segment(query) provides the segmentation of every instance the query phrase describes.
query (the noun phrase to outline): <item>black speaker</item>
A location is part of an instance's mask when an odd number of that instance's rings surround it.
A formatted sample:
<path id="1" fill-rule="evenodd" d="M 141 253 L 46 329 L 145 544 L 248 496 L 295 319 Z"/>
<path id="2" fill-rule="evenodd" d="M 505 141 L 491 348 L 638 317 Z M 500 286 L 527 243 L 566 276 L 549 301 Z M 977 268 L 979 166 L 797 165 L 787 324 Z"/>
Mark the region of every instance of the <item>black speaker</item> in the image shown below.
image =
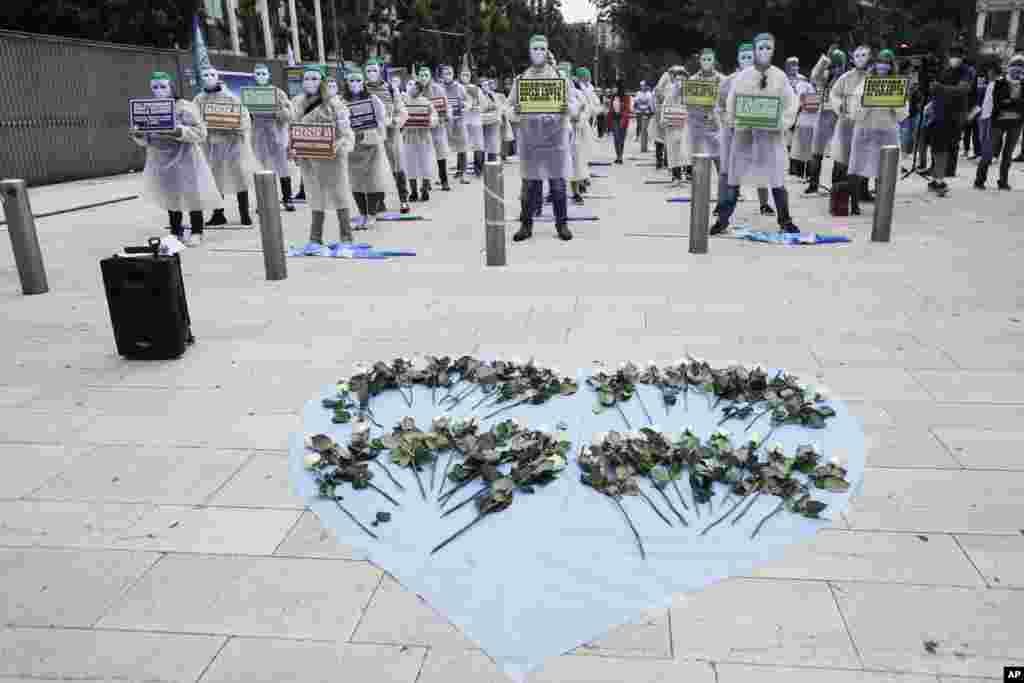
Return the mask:
<path id="1" fill-rule="evenodd" d="M 101 260 L 100 264 L 118 353 L 126 358 L 157 360 L 179 358 L 193 341 L 180 262 L 178 254 L 167 256 L 159 255 L 159 240 L 151 239 L 149 247 L 128 247 L 124 251 L 131 256 L 117 255 Z"/>

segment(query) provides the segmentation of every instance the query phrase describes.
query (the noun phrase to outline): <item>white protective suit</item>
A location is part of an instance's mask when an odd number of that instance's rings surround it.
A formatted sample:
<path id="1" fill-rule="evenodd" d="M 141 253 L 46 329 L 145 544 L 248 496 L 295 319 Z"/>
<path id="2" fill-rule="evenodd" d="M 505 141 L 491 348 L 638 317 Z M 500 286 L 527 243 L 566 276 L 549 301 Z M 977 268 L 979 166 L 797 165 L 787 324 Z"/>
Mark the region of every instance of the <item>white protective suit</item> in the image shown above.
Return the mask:
<path id="1" fill-rule="evenodd" d="M 333 160 L 299 160 L 299 165 L 305 185 L 309 208 L 314 211 L 353 209 L 352 193 L 349 185 L 348 154 L 354 147 L 355 137 L 350 127 L 348 109 L 340 97 L 333 97 L 325 100 L 306 114 L 306 110 L 313 98 L 303 94 L 293 99 L 292 106 L 298 123 L 315 124 L 334 124 L 336 137 L 334 149 L 337 157 Z"/>
<path id="2" fill-rule="evenodd" d="M 402 168 L 409 180 L 428 180 L 432 178 L 437 170 L 433 132 L 442 126 L 440 118 L 430 101 L 425 95 L 414 96 L 408 94 L 407 105 L 425 105 L 430 106 L 430 128 L 404 128 L 402 132 L 403 142 Z"/>
<path id="3" fill-rule="evenodd" d="M 867 73 L 858 69 L 854 69 L 844 74 L 836 80 L 831 89 L 829 97 L 831 106 L 838 116 L 831 154 L 834 162 L 845 165 L 849 163 L 856 118 L 861 108 L 861 97 L 863 93 L 863 83 Z"/>
<path id="4" fill-rule="evenodd" d="M 567 111 L 563 114 L 513 114 L 514 120 L 518 121 L 518 142 L 522 179 L 531 180 L 570 179 L 573 174 L 571 146 L 572 117 L 577 114 L 580 106 L 575 90 L 567 82 Z M 509 99 L 514 107 L 518 100 L 518 85 L 520 80 L 561 78 L 558 72 L 550 63 L 538 67 L 531 65 L 516 81 Z"/>
<path id="5" fill-rule="evenodd" d="M 729 165 L 729 186 L 784 187 L 788 160 L 782 132 L 793 126 L 798 113 L 799 103 L 785 73 L 776 67 L 770 65 L 764 73 L 766 85 L 761 89 L 762 72 L 755 68 L 745 69 L 735 76 L 727 98 L 726 119 L 735 126 L 736 99 L 738 95 L 756 95 L 781 97 L 781 126 L 777 130 L 736 128 L 732 142 L 731 157 Z"/>
<path id="6" fill-rule="evenodd" d="M 250 113 L 238 97 L 223 89 L 219 92 L 213 93 L 201 92 L 193 101 L 201 113 L 205 103 L 218 100 L 229 100 L 241 106 L 241 126 L 238 131 L 208 130 L 205 146 L 206 156 L 220 192 L 225 196 L 248 191 L 253 183 L 253 174 L 260 170 L 260 165 L 253 152 L 251 141 L 252 126 Z"/>
<path id="7" fill-rule="evenodd" d="M 720 159 L 720 121 L 715 107 L 706 107 L 694 105 L 687 105 L 688 117 L 687 121 L 688 139 L 691 154 L 705 153 L 710 155 L 713 159 Z M 701 70 L 691 76 L 689 80 L 714 80 L 718 82 L 720 91 L 725 77 L 720 73 L 716 71 L 709 75 L 705 75 Z"/>
<path id="8" fill-rule="evenodd" d="M 348 165 L 350 188 L 353 193 L 386 193 L 394 184 L 391 167 L 389 166 L 386 149 L 387 131 L 386 109 L 380 99 L 373 95 L 367 95 L 373 104 L 378 128 L 368 130 L 352 131 L 354 138 L 354 148 L 349 152 Z"/>
<path id="9" fill-rule="evenodd" d="M 809 161 L 813 154 L 813 144 L 815 128 L 817 124 L 819 116 L 818 112 L 806 111 L 801 103 L 792 142 L 790 153 L 791 158 L 798 161 Z M 808 79 L 801 77 L 795 81 L 795 93 L 799 101 L 805 95 L 813 95 L 817 92 L 814 84 Z"/>
<path id="10" fill-rule="evenodd" d="M 289 124 L 295 119 L 290 100 L 285 92 L 279 88 L 274 87 L 277 110 L 272 114 L 253 114 L 252 143 L 254 154 L 262 170 L 272 171 L 280 178 L 287 178 L 290 174 L 287 156 L 289 141 L 288 130 Z"/>
<path id="11" fill-rule="evenodd" d="M 689 114 L 684 125 L 680 127 L 673 127 L 668 124 L 667 114 L 670 107 L 685 109 L 681 83 L 677 85 L 672 79 L 671 75 L 666 72 L 660 79 L 656 88 L 657 98 L 660 103 L 655 118 L 659 119 L 658 123 L 666 150 L 667 162 L 669 169 L 685 167 L 690 164 L 690 148 L 688 136 Z"/>
<path id="12" fill-rule="evenodd" d="M 909 116 L 909 105 L 905 104 L 901 107 L 890 108 L 858 107 L 854 117 L 855 125 L 852 138 L 848 174 L 869 178 L 878 177 L 881 147 L 887 145 L 899 145 L 899 124 Z M 858 92 L 863 93 L 863 80 Z"/>

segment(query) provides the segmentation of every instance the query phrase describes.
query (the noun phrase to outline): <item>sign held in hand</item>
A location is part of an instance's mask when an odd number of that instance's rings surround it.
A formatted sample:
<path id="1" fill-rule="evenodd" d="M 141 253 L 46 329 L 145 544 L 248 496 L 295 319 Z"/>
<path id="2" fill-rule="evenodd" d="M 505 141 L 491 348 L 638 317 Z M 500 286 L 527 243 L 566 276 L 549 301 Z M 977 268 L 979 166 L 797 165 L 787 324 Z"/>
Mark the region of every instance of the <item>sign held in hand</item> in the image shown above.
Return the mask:
<path id="1" fill-rule="evenodd" d="M 249 111 L 255 115 L 271 115 L 275 113 L 277 109 L 277 101 L 276 88 L 271 86 L 261 87 L 252 87 L 246 86 L 241 88 L 241 98 L 242 102 Z"/>
<path id="2" fill-rule="evenodd" d="M 336 157 L 334 149 L 336 131 L 333 124 L 291 124 L 290 129 L 290 141 L 289 145 L 291 155 L 300 160 L 334 160 Z"/>
<path id="3" fill-rule="evenodd" d="M 349 103 L 350 121 L 351 128 L 355 131 L 360 131 L 376 129 L 378 126 L 376 115 L 372 100 L 368 98 L 367 99 Z"/>
<path id="4" fill-rule="evenodd" d="M 778 96 L 745 95 L 737 94 L 735 98 L 735 127 L 739 129 L 759 129 L 776 130 L 781 129 L 782 99 Z"/>
<path id="5" fill-rule="evenodd" d="M 228 100 L 217 100 L 204 103 L 203 115 L 209 129 L 214 130 L 241 130 L 241 123 L 242 107 L 241 103 Z"/>
<path id="6" fill-rule="evenodd" d="M 561 114 L 567 103 L 567 82 L 562 78 L 540 79 L 533 79 L 521 78 L 517 85 L 518 105 L 520 114 Z"/>
<path id="7" fill-rule="evenodd" d="M 862 106 L 866 108 L 882 108 L 901 107 L 906 104 L 909 80 L 902 77 L 884 77 L 870 76 L 865 79 L 862 100 Z"/>
<path id="8" fill-rule="evenodd" d="M 175 111 L 175 100 L 169 99 L 144 98 L 144 99 L 130 99 L 130 124 L 132 128 L 138 128 L 142 133 L 169 132 L 176 130 L 177 122 Z"/>
<path id="9" fill-rule="evenodd" d="M 690 106 L 713 107 L 717 100 L 719 92 L 719 82 L 716 80 L 696 80 L 683 80 L 683 96 L 685 104 Z"/>

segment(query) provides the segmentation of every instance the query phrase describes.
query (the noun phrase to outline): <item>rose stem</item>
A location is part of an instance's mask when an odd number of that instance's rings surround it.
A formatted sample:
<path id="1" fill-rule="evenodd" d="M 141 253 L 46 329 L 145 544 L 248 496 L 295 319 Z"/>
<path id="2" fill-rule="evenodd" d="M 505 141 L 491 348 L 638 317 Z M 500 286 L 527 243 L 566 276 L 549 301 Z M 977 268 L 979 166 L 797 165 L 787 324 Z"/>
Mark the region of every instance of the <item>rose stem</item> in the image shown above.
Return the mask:
<path id="1" fill-rule="evenodd" d="M 449 398 L 454 390 L 466 380 L 461 379 L 456 382 L 448 386 L 445 394 L 440 400 L 440 402 L 443 402 Z"/>
<path id="2" fill-rule="evenodd" d="M 372 489 L 377 492 L 384 497 L 390 502 L 397 507 L 401 507 L 399 503 L 393 498 L 388 494 L 372 483 L 368 483 L 368 487 Z"/>
<path id="3" fill-rule="evenodd" d="M 424 487 L 417 467 L 415 461 L 410 463 L 410 467 L 414 474 L 418 485 L 424 500 L 426 501 L 427 499 Z"/>
<path id="4" fill-rule="evenodd" d="M 700 502 L 697 495 L 696 491 L 694 488 L 692 480 L 690 481 L 691 489 L 691 493 L 693 497 L 694 508 L 696 516 L 699 520 L 700 516 Z"/>
<path id="5" fill-rule="evenodd" d="M 643 489 L 638 489 L 640 495 L 648 504 L 663 520 L 669 527 L 673 526 L 670 520 L 658 509 L 654 503 L 642 490 Z"/>
<path id="6" fill-rule="evenodd" d="M 448 471 L 450 467 L 452 461 L 454 457 L 454 449 L 449 453 L 449 457 L 446 463 L 444 470 L 442 474 L 442 478 L 440 486 L 439 495 L 443 494 L 444 490 L 447 480 Z"/>
<path id="7" fill-rule="evenodd" d="M 744 498 L 740 498 L 733 507 L 729 509 L 726 513 L 710 524 L 701 531 L 699 535 L 703 536 L 709 531 L 727 518 L 742 504 L 745 499 Z"/>
<path id="8" fill-rule="evenodd" d="M 783 509 L 785 502 L 784 498 L 772 512 L 767 515 L 758 523 L 750 537 L 751 539 L 755 538 L 765 523 Z"/>
<path id="9" fill-rule="evenodd" d="M 632 432 L 632 428 L 630 423 L 626 416 L 622 410 L 620 405 L 618 401 L 616 401 L 615 406 L 621 417 L 626 425 L 627 429 Z"/>
<path id="10" fill-rule="evenodd" d="M 650 415 L 643 399 L 638 390 L 635 395 L 636 396 L 648 421 L 648 425 L 653 425 L 653 421 Z"/>
<path id="11" fill-rule="evenodd" d="M 517 402 L 499 409 L 489 414 L 481 419 L 486 420 L 499 414 L 507 410 L 511 409 L 529 402 L 529 399 L 524 399 Z"/>
<path id="12" fill-rule="evenodd" d="M 487 515 L 481 512 L 474 520 L 461 529 L 437 546 L 431 551 L 431 555 L 435 554 L 463 533 L 467 531 Z"/>
<path id="13" fill-rule="evenodd" d="M 407 405 L 410 409 L 412 407 L 408 397 L 403 390 L 402 384 L 396 381 L 396 388 L 399 392 L 403 399 L 403 400 Z"/>
<path id="14" fill-rule="evenodd" d="M 751 499 L 747 506 L 746 506 L 736 518 L 732 520 L 731 525 L 737 524 L 746 514 L 754 504 L 763 492 L 759 490 Z"/>
<path id="15" fill-rule="evenodd" d="M 444 511 L 440 517 L 443 518 L 460 509 L 474 500 L 475 500 L 489 491 L 489 487 L 485 487 L 454 507 Z"/>
<path id="16" fill-rule="evenodd" d="M 410 405 L 410 407 L 412 407 L 414 403 L 414 386 L 411 382 L 407 387 L 409 391 Z"/>
<path id="17" fill-rule="evenodd" d="M 391 472 L 389 468 L 378 460 L 375 457 L 372 461 L 385 471 L 385 472 L 394 485 L 400 490 L 404 492 L 405 490 L 403 485 L 401 485 Z"/>
<path id="18" fill-rule="evenodd" d="M 689 383 L 684 381 L 684 388 L 683 392 L 684 396 L 684 412 L 688 412 L 688 389 Z"/>
<path id="19" fill-rule="evenodd" d="M 624 516 L 637 541 L 642 559 L 646 559 L 646 555 L 644 549 L 641 538 L 636 528 L 621 502 L 618 498 L 609 494 L 606 494 L 614 501 Z"/>
<path id="20" fill-rule="evenodd" d="M 663 489 L 654 484 L 654 480 L 649 477 L 649 479 L 654 487 L 660 494 L 670 509 L 679 519 L 684 526 L 688 526 L 688 522 L 675 507 Z"/>
<path id="21" fill-rule="evenodd" d="M 368 405 L 361 407 L 361 412 L 363 416 L 368 416 L 371 422 L 376 426 L 381 429 L 384 427 L 376 421 L 375 416 L 371 409 L 370 409 Z"/>
<path id="22" fill-rule="evenodd" d="M 365 526 L 350 512 L 343 506 L 336 497 L 334 501 L 340 510 L 344 513 L 358 526 L 366 533 L 373 538 L 379 540 L 375 534 Z"/>
<path id="23" fill-rule="evenodd" d="M 718 395 L 711 409 L 713 411 L 717 408 L 721 401 L 723 400 L 724 396 L 720 395 Z"/>
<path id="24" fill-rule="evenodd" d="M 434 406 L 438 405 L 437 404 L 437 385 L 435 382 L 432 387 L 432 401 Z"/>
<path id="25" fill-rule="evenodd" d="M 752 426 L 758 421 L 766 414 L 773 409 L 770 407 L 757 414 L 754 418 L 746 427 L 744 431 L 749 431 Z"/>
<path id="26" fill-rule="evenodd" d="M 460 404 L 463 400 L 482 388 L 478 385 L 475 385 L 452 401 L 448 409 L 450 411 Z"/>
<path id="27" fill-rule="evenodd" d="M 478 477 L 474 476 L 462 482 L 461 482 L 452 489 L 437 498 L 437 502 L 443 505 L 450 497 L 473 481 Z"/>
<path id="28" fill-rule="evenodd" d="M 482 404 L 493 396 L 493 392 L 489 393 L 485 392 L 485 395 L 469 410 L 475 410 Z"/>
<path id="29" fill-rule="evenodd" d="M 430 490 L 432 491 L 434 490 L 436 477 L 437 461 L 436 455 L 431 462 L 431 467 Z"/>
<path id="30" fill-rule="evenodd" d="M 462 397 L 472 392 L 475 385 L 460 394 L 456 394 L 453 392 L 448 392 L 450 393 L 441 399 L 441 403 L 448 401 L 455 403 Z"/>
<path id="31" fill-rule="evenodd" d="M 679 488 L 677 482 L 674 478 L 672 482 L 674 488 L 679 498 L 680 502 L 684 509 L 689 511 L 689 507 L 685 501 Z"/>

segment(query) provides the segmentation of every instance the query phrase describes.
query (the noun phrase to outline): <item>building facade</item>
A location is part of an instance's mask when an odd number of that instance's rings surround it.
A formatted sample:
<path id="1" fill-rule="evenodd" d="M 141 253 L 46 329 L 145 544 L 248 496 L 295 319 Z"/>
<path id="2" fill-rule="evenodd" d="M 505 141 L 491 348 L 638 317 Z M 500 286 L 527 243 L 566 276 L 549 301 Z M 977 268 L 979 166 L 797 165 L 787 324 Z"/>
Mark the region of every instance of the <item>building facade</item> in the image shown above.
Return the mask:
<path id="1" fill-rule="evenodd" d="M 999 56 L 1005 60 L 1017 52 L 1024 50 L 1024 34 L 1021 24 L 1024 13 L 1024 0 L 977 0 L 977 24 L 976 31 L 979 53 Z"/>

